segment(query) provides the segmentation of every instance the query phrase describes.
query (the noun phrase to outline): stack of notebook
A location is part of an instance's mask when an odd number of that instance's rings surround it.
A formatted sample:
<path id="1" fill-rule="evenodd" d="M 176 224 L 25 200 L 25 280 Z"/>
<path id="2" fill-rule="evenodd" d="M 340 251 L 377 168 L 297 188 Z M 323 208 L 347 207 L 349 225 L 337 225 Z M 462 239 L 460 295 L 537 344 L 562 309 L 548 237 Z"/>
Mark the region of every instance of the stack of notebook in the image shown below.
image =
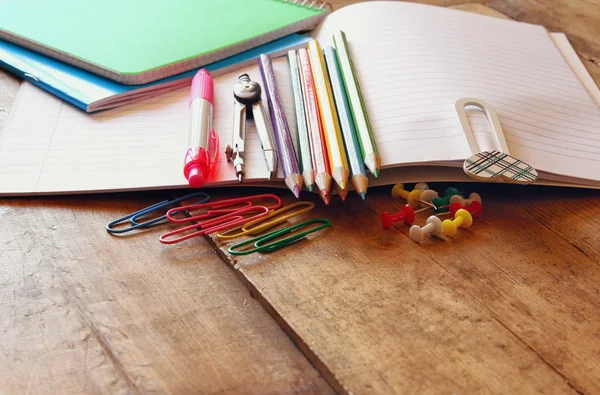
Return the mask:
<path id="1" fill-rule="evenodd" d="M 296 33 L 312 29 L 329 12 L 322 2 L 301 6 L 276 0 L 151 0 L 108 1 L 85 3 L 75 0 L 39 1 L 5 0 L 0 3 L 0 67 L 18 76 L 88 112 L 103 110 L 142 100 L 189 85 L 196 70 L 201 67 L 207 68 L 215 76 L 254 62 L 261 53 L 277 56 L 306 43 L 307 38 Z"/>
<path id="2" fill-rule="evenodd" d="M 348 6 L 329 14 L 310 35 L 324 46 L 333 45 L 332 36 L 337 29 L 345 32 L 381 159 L 381 171 L 378 178 L 370 178 L 369 185 L 424 181 L 474 181 L 465 175 L 461 165 L 471 152 L 454 107 L 455 100 L 465 97 L 475 97 L 490 103 L 497 111 L 511 154 L 535 167 L 539 173 L 538 184 L 597 188 L 600 184 L 597 164 L 600 160 L 600 112 L 598 89 L 564 36 L 546 31 L 543 27 L 433 6 L 393 1 L 374 1 Z M 22 88 L 0 140 L 0 194 L 18 195 L 181 188 L 188 187 L 182 172 L 182 158 L 187 146 L 188 89 L 184 88 L 144 101 L 89 115 L 26 82 Z M 246 71 L 252 79 L 260 81 L 258 66 L 252 65 L 216 78 L 214 126 L 220 134 L 222 147 L 230 142 L 233 122 L 232 88 L 239 74 Z M 281 170 L 276 181 L 268 183 L 259 140 L 250 128 L 246 151 L 246 184 L 284 186 Z M 285 56 L 272 61 L 289 127 L 295 132 L 295 111 L 289 67 Z M 481 150 L 499 148 L 482 112 L 469 111 L 469 118 Z M 223 159 L 218 168 L 216 180 L 206 187 L 239 185 L 232 167 Z"/>

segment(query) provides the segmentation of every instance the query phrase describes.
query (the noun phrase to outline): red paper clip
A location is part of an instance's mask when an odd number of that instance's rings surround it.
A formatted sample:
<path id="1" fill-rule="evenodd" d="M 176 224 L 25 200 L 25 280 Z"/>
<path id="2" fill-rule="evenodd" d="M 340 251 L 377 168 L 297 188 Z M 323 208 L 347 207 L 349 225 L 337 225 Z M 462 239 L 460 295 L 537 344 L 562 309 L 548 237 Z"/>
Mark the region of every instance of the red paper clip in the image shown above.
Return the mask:
<path id="1" fill-rule="evenodd" d="M 250 221 L 257 220 L 266 216 L 271 210 L 280 208 L 282 204 L 281 200 L 278 196 L 271 194 L 262 194 L 241 198 L 231 199 L 200 204 L 195 204 L 172 209 L 167 212 L 166 217 L 170 222 L 178 223 L 193 222 L 192 224 L 161 235 L 159 241 L 164 244 L 171 244 L 186 240 L 196 236 L 205 235 L 243 225 Z M 174 216 L 185 211 L 192 211 L 195 210 L 205 210 L 202 214 L 198 214 L 182 218 L 175 218 Z M 276 202 L 271 205 L 254 205 L 254 202 L 271 199 Z M 197 231 L 174 238 L 168 239 L 172 236 L 188 232 L 193 230 Z"/>
<path id="2" fill-rule="evenodd" d="M 256 201 L 273 199 L 276 203 L 272 205 L 259 205 L 270 210 L 281 208 L 282 203 L 281 199 L 276 195 L 272 194 L 262 194 L 247 197 L 230 199 L 199 204 L 195 204 L 174 208 L 167 211 L 166 216 L 170 222 L 181 223 L 201 220 L 219 215 L 230 213 L 245 207 L 253 206 Z M 205 210 L 203 213 L 181 218 L 175 218 L 174 216 L 183 212 L 197 211 L 198 210 Z"/>
<path id="3" fill-rule="evenodd" d="M 211 219 L 209 219 L 168 232 L 160 236 L 159 241 L 164 244 L 171 244 L 187 240 L 193 237 L 212 233 L 242 225 L 250 221 L 259 219 L 267 216 L 270 210 L 264 206 L 247 206 L 226 214 L 218 215 Z M 167 239 L 171 236 L 188 232 L 197 229 L 197 231 L 171 239 Z M 250 216 L 244 216 L 250 213 L 257 213 Z"/>

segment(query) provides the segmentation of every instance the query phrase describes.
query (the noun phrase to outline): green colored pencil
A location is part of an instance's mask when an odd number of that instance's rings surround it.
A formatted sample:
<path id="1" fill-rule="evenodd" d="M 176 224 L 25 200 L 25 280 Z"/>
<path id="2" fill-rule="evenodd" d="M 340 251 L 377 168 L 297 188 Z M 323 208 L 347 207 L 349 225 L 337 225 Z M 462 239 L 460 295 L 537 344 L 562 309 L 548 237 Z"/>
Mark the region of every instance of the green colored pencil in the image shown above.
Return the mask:
<path id="1" fill-rule="evenodd" d="M 312 192 L 315 186 L 315 178 L 313 169 L 308 127 L 307 126 L 301 80 L 296 51 L 291 49 L 288 53 L 288 63 L 290 67 L 296 117 L 297 129 L 297 136 L 298 156 L 300 161 L 302 176 L 307 189 Z"/>
<path id="2" fill-rule="evenodd" d="M 367 112 L 350 55 L 345 33 L 341 30 L 334 33 L 333 38 L 340 67 L 351 109 L 352 115 L 357 132 L 365 165 L 374 176 L 378 177 L 381 164 L 381 159 L 378 152 Z"/>

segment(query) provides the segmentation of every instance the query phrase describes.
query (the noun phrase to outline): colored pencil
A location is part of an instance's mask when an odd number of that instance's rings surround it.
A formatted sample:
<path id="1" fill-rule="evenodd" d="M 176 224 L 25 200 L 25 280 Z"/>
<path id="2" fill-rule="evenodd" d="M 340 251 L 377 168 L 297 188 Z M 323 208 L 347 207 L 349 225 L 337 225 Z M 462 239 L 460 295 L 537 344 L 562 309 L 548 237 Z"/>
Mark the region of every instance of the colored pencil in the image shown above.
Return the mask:
<path id="1" fill-rule="evenodd" d="M 342 190 L 346 189 L 349 176 L 349 170 L 337 113 L 325 64 L 322 52 L 320 46 L 316 40 L 313 40 L 308 43 L 309 56 L 315 84 L 317 100 L 319 106 L 330 165 L 332 177 Z"/>
<path id="2" fill-rule="evenodd" d="M 338 112 L 340 125 L 344 141 L 351 174 L 351 181 L 355 190 L 363 200 L 365 199 L 368 185 L 368 178 L 361 150 L 346 93 L 336 54 L 336 50 L 330 46 L 324 48 L 325 61 L 328 71 L 335 103 Z"/>
<path id="3" fill-rule="evenodd" d="M 270 57 L 264 54 L 261 54 L 258 61 L 259 67 L 265 90 L 266 99 L 268 103 L 280 160 L 283 170 L 285 183 L 297 198 L 299 198 L 302 185 L 302 177 L 299 170 L 298 163 L 285 113 L 282 106 L 276 81 Z"/>
<path id="4" fill-rule="evenodd" d="M 365 164 L 374 176 L 378 177 L 381 165 L 381 158 L 379 154 L 373 134 L 372 129 L 362 94 L 359 85 L 351 58 L 346 36 L 343 31 L 337 31 L 333 36 L 341 72 L 344 81 L 347 94 L 361 149 Z"/>
<path id="5" fill-rule="evenodd" d="M 307 124 L 301 80 L 296 50 L 289 50 L 287 59 L 290 69 L 296 117 L 297 131 L 297 139 L 298 155 L 303 177 L 304 184 L 311 193 L 314 188 L 314 174 L 308 128 Z"/>
<path id="6" fill-rule="evenodd" d="M 316 95 L 309 54 L 306 48 L 302 48 L 297 51 L 300 71 L 307 123 L 311 145 L 311 151 L 315 176 L 315 183 L 319 190 L 319 194 L 327 205 L 330 201 L 330 191 L 332 180 L 324 134 L 322 127 Z"/>

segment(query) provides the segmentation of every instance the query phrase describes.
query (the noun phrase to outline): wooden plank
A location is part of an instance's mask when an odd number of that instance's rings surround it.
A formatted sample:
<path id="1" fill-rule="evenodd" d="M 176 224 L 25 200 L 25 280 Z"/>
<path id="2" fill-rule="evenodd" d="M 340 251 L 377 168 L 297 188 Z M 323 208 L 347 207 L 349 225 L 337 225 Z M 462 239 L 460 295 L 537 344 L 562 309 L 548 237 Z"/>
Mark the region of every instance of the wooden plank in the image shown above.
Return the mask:
<path id="1" fill-rule="evenodd" d="M 543 193 L 534 195 L 528 194 L 519 197 L 518 203 L 523 206 L 525 211 L 537 220 L 545 227 L 558 235 L 596 263 L 600 263 L 600 235 L 598 221 L 600 217 L 600 192 L 596 190 L 563 190 L 549 189 L 551 193 Z"/>
<path id="2" fill-rule="evenodd" d="M 543 212 L 550 213 L 553 208 L 545 206 L 547 202 L 557 200 L 556 191 L 525 191 L 531 200 L 525 210 L 521 204 L 523 189 L 518 187 L 489 187 L 485 203 L 486 211 L 485 219 L 478 221 L 474 227 L 457 238 L 457 242 L 450 249 L 442 243 L 431 243 L 425 247 L 429 256 L 460 280 L 465 290 L 488 309 L 508 329 L 575 388 L 582 393 L 597 393 L 600 389 L 600 362 L 597 357 L 600 352 L 597 311 L 600 306 L 600 271 L 598 255 L 584 253 L 557 235 L 564 226 L 564 222 L 573 224 L 591 214 L 585 207 L 595 207 L 600 203 L 600 193 L 588 193 L 580 215 L 563 211 L 563 225 L 557 222 L 546 227 L 528 213 L 533 207 L 544 207 Z M 600 225 L 591 223 L 581 231 L 591 235 L 599 233 Z M 511 196 L 516 202 L 507 201 L 506 196 Z M 581 191 L 569 191 L 576 197 Z M 407 233 L 408 228 L 402 228 L 403 233 Z"/>
<path id="3" fill-rule="evenodd" d="M 399 209 L 385 188 L 369 191 L 367 202 L 350 195 L 345 203 L 334 201 L 329 208 L 318 207 L 302 219 L 324 216 L 332 221 L 332 227 L 305 241 L 268 255 L 254 254 L 233 259 L 232 264 L 258 296 L 315 365 L 327 367 L 320 371 L 340 393 L 539 393 L 544 392 L 559 393 L 596 392 L 600 369 L 594 357 L 598 347 L 594 330 L 600 321 L 593 313 L 599 304 L 593 284 L 598 273 L 587 269 L 586 275 L 594 275 L 575 293 L 572 288 L 577 276 L 564 285 L 554 279 L 564 267 L 549 268 L 577 251 L 525 215 L 504 215 L 505 211 L 514 210 L 513 204 L 497 199 L 488 204 L 493 208 L 473 230 L 462 232 L 455 240 L 419 246 L 406 236 L 407 227 L 400 227 L 401 231 L 383 229 L 378 219 L 380 211 Z M 534 240 L 541 245 L 533 254 L 522 255 L 530 240 L 514 231 L 515 227 L 536 232 Z M 579 254 L 587 268 L 592 262 Z M 216 241 L 224 250 L 229 244 Z M 565 335 L 577 331 L 577 337 Z M 562 252 L 550 249 L 557 245 Z"/>
<path id="4" fill-rule="evenodd" d="M 229 393 L 333 393 L 330 388 L 237 278 L 222 262 L 204 239 L 168 248 L 158 242 L 158 233 L 152 231 L 128 236 L 123 239 L 109 235 L 103 228 L 109 221 L 158 201 L 159 197 L 142 199 L 133 195 L 106 195 L 67 198 L 0 200 L 0 317 L 0 393 Z"/>

